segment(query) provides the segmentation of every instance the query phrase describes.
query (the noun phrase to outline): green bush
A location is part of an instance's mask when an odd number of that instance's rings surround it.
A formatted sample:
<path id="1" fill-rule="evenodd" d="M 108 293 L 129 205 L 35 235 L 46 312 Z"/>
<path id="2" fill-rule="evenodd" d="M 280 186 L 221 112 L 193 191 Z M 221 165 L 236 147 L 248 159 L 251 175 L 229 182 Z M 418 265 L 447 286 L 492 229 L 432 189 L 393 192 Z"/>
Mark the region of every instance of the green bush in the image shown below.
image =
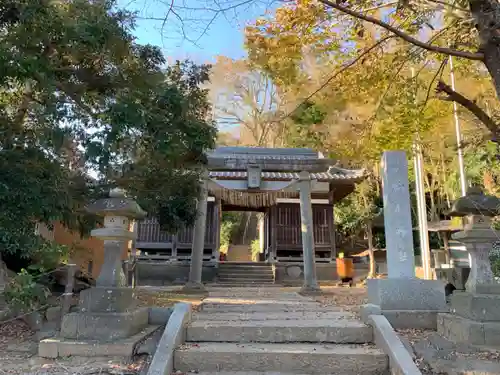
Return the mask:
<path id="1" fill-rule="evenodd" d="M 50 296 L 50 291 L 44 286 L 37 283 L 36 277 L 29 273 L 26 269 L 22 269 L 16 276 L 11 279 L 5 290 L 5 298 L 7 303 L 16 311 L 26 313 L 34 311 L 47 304 L 48 297 Z"/>
<path id="2" fill-rule="evenodd" d="M 54 242 L 50 241 L 44 241 L 34 252 L 32 256 L 33 264 L 28 267 L 28 270 L 33 274 L 40 274 L 45 273 L 58 267 L 62 263 L 67 263 L 69 256 L 70 251 L 69 247 L 64 245 L 60 245 Z"/>
<path id="3" fill-rule="evenodd" d="M 239 213 L 227 212 L 223 212 L 222 219 L 220 235 L 220 245 L 222 249 L 227 249 L 230 243 L 233 234 L 235 230 L 237 230 L 242 215 Z"/>
<path id="4" fill-rule="evenodd" d="M 258 239 L 256 239 L 251 242 L 251 249 L 252 259 L 257 261 L 261 250 L 260 244 L 260 240 Z"/>

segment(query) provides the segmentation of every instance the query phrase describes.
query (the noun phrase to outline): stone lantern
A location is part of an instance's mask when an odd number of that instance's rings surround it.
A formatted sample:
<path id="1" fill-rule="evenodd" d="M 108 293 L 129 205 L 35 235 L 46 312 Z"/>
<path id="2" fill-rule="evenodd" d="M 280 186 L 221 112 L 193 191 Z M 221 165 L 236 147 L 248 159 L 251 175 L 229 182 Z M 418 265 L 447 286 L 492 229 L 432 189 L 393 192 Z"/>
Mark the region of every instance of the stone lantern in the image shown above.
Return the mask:
<path id="1" fill-rule="evenodd" d="M 454 204 L 450 216 L 464 217 L 464 230 L 454 234 L 452 238 L 465 244 L 470 255 L 471 269 L 468 280 L 465 285 L 466 291 L 454 291 L 450 299 L 450 308 L 448 313 L 439 313 L 437 320 L 437 330 L 439 334 L 451 341 L 463 343 L 470 345 L 485 345 L 489 347 L 500 347 L 500 284 L 495 281 L 491 268 L 489 256 L 494 243 L 498 241 L 500 232 L 495 230 L 491 226 L 493 217 L 500 214 L 500 199 L 492 196 L 485 195 L 480 188 L 475 187 L 470 189 L 465 196 L 458 199 Z"/>
<path id="2" fill-rule="evenodd" d="M 96 281 L 97 286 L 101 287 L 121 287 L 126 286 L 126 279 L 122 269 L 121 261 L 121 257 L 127 242 L 134 239 L 134 233 L 129 230 L 130 220 L 145 218 L 146 214 L 134 200 L 126 197 L 125 192 L 121 189 L 116 188 L 110 191 L 109 198 L 98 200 L 86 208 L 88 212 L 104 217 L 104 227 L 92 230 L 90 235 L 104 241 L 104 261 L 99 275 Z"/>
<path id="3" fill-rule="evenodd" d="M 121 257 L 129 240 L 133 239 L 134 233 L 129 230 L 129 220 L 142 218 L 146 214 L 133 199 L 127 198 L 124 191 L 120 189 L 113 189 L 108 198 L 98 200 L 87 207 L 88 212 L 99 215 L 104 217 L 104 227 L 92 230 L 91 235 L 104 241 L 104 261 L 99 275 L 96 281 L 96 287 L 81 291 L 77 310 L 65 315 L 62 320 L 60 337 L 65 340 L 95 340 L 99 342 L 111 342 L 128 338 L 138 334 L 148 325 L 148 309 L 137 307 L 134 290 L 126 285 L 121 263 Z M 64 349 L 65 355 L 75 354 Z"/>
<path id="4" fill-rule="evenodd" d="M 491 268 L 489 256 L 494 243 L 500 240 L 500 232 L 492 229 L 492 217 L 496 216 L 500 214 L 500 199 L 492 196 L 485 195 L 480 187 L 473 187 L 468 190 L 467 194 L 454 202 L 450 216 L 463 217 L 465 220 L 464 230 L 460 232 L 455 233 L 452 238 L 464 244 L 470 256 L 470 272 L 466 287 L 467 292 L 476 293 L 478 285 L 487 285 L 496 284 Z"/>

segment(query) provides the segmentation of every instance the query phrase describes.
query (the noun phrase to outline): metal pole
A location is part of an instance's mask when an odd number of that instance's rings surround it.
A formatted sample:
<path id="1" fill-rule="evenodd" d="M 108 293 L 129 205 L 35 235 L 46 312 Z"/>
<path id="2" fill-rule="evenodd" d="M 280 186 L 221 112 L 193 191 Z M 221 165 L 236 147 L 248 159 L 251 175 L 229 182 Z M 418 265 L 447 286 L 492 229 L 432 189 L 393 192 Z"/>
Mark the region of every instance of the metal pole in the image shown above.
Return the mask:
<path id="1" fill-rule="evenodd" d="M 428 280 L 431 279 L 430 254 L 427 219 L 427 210 L 423 177 L 424 173 L 423 166 L 423 160 L 420 143 L 420 138 L 418 132 L 415 135 L 415 139 L 413 147 L 414 154 L 413 152 L 415 179 L 415 188 L 417 204 L 418 223 L 422 265 L 424 273 L 424 279 Z M 412 67 L 411 72 L 413 78 L 415 75 L 415 71 Z"/>
<path id="2" fill-rule="evenodd" d="M 467 183 L 465 171 L 463 152 L 463 148 L 459 117 L 458 114 L 458 107 L 456 102 L 454 100 L 453 105 L 453 110 L 455 125 L 456 138 L 457 142 L 458 154 L 459 169 L 460 177 L 460 183 L 462 196 L 465 196 L 467 191 Z M 453 90 L 455 91 L 455 78 L 453 64 L 453 60 L 452 56 L 449 56 L 450 73 L 451 85 Z"/>
<path id="3" fill-rule="evenodd" d="M 418 192 L 417 199 L 419 222 L 420 232 L 419 230 L 420 238 L 420 245 L 421 249 L 422 265 L 424 273 L 424 279 L 428 280 L 431 279 L 431 258 L 428 234 L 427 215 L 427 209 L 425 196 L 424 179 L 423 158 L 420 144 L 417 141 L 416 148 L 416 168 L 418 171 L 416 181 L 417 190 Z"/>

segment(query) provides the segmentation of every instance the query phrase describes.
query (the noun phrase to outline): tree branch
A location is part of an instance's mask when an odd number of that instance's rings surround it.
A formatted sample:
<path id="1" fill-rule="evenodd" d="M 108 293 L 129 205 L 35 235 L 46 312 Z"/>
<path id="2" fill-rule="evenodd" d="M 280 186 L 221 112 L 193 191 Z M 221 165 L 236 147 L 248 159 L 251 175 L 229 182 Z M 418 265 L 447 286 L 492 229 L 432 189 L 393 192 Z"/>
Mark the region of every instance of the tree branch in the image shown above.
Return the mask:
<path id="1" fill-rule="evenodd" d="M 497 139 L 500 134 L 499 130 L 500 130 L 499 124 L 495 123 L 495 121 L 482 109 L 473 101 L 467 98 L 461 94 L 453 90 L 454 89 L 442 81 L 439 81 L 436 90 L 437 93 L 444 93 L 448 95 L 444 100 L 454 101 L 462 106 L 468 110 L 475 115 L 477 119 L 481 121 L 488 129 L 492 134 L 493 140 Z"/>
<path id="2" fill-rule="evenodd" d="M 471 60 L 475 60 L 484 61 L 484 53 L 475 53 L 463 51 L 460 51 L 448 48 L 436 46 L 419 40 L 393 26 L 376 18 L 353 10 L 347 7 L 328 0 L 318 0 L 322 3 L 328 6 L 351 16 L 365 21 L 379 26 L 391 32 L 397 36 L 410 43 L 426 50 L 438 53 L 464 58 Z"/>

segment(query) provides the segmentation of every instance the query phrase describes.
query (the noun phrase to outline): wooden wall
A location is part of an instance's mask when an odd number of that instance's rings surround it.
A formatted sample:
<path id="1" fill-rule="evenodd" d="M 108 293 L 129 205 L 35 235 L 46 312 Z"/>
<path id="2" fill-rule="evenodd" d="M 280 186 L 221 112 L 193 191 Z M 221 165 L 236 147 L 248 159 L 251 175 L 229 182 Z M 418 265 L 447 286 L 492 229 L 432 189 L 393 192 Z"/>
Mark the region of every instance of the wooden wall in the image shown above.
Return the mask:
<path id="1" fill-rule="evenodd" d="M 148 218 L 138 223 L 138 230 L 137 247 L 141 249 L 141 244 L 146 248 L 164 250 L 170 250 L 174 247 L 179 250 L 186 250 L 190 251 L 192 244 L 194 228 L 190 227 L 180 230 L 177 234 L 173 235 L 161 230 L 158 222 L 156 218 Z M 218 238 L 219 234 L 219 206 L 214 202 L 207 202 L 207 216 L 205 236 L 205 250 L 215 249 L 219 242 Z"/>
<path id="2" fill-rule="evenodd" d="M 269 209 L 270 246 L 275 248 L 278 252 L 278 258 L 280 251 L 294 251 L 298 252 L 302 251 L 302 240 L 300 206 L 298 203 L 281 203 L 276 206 Z M 335 241 L 333 219 L 333 207 L 329 205 L 319 204 L 312 204 L 313 216 L 313 225 L 315 246 L 317 251 L 331 251 L 335 249 Z"/>

